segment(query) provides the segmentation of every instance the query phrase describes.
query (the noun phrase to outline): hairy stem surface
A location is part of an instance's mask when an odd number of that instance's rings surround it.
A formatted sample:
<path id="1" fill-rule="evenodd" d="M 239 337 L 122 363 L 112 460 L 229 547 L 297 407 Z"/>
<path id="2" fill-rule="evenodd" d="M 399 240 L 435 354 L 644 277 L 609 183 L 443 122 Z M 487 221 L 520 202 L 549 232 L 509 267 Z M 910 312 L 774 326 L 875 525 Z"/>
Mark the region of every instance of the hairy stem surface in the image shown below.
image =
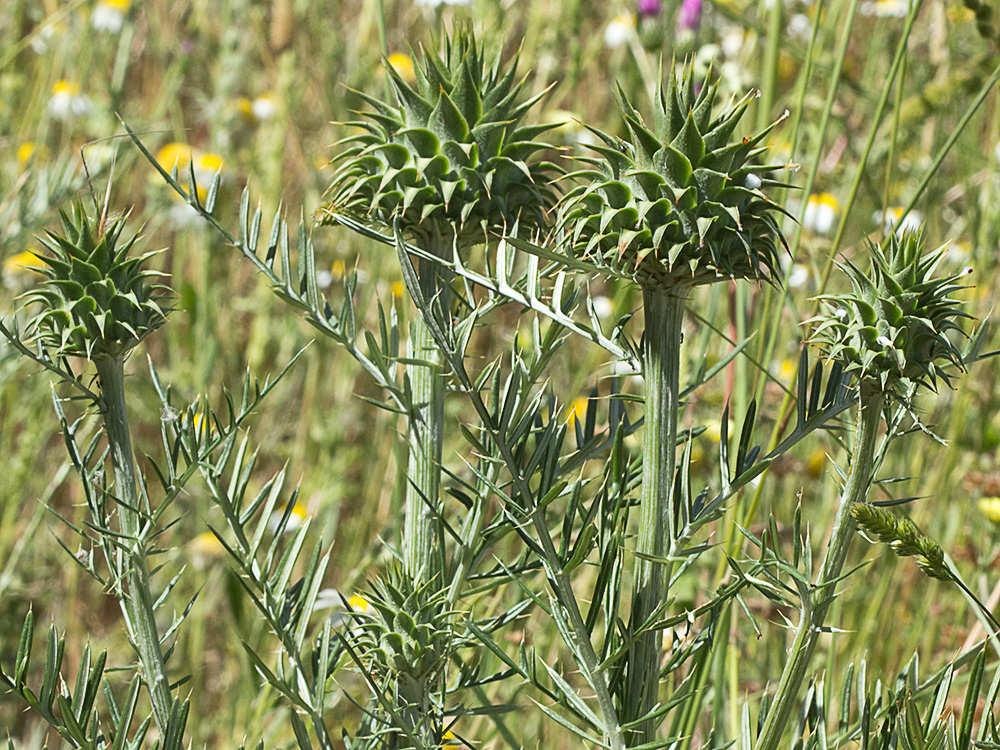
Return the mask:
<path id="1" fill-rule="evenodd" d="M 676 521 L 672 507 L 679 398 L 679 369 L 684 307 L 684 297 L 671 290 L 643 289 L 645 324 L 643 340 L 643 374 L 645 385 L 645 426 L 643 434 L 643 473 L 639 532 L 637 542 L 630 632 L 637 633 L 666 600 L 671 568 L 665 558 L 676 531 Z M 657 630 L 639 634 L 628 656 L 628 672 L 622 708 L 627 722 L 633 722 L 648 714 L 655 706 L 658 694 L 662 632 Z M 629 740 L 630 746 L 640 746 L 655 739 L 655 720 L 641 722 Z"/>
<path id="2" fill-rule="evenodd" d="M 812 590 L 803 597 L 801 614 L 789 655 L 782 673 L 773 702 L 758 738 L 755 750 L 775 750 L 794 707 L 829 608 L 835 596 L 836 580 L 841 574 L 848 551 L 856 530 L 856 523 L 850 512 L 851 504 L 865 501 L 873 478 L 876 442 L 881 421 L 884 398 L 881 392 L 861 386 L 860 410 L 849 472 L 822 565 Z"/>
<path id="3" fill-rule="evenodd" d="M 129 634 L 139 656 L 139 660 L 150 695 L 155 723 L 161 732 L 166 732 L 171 712 L 172 699 L 158 631 L 155 620 L 145 548 L 140 540 L 142 522 L 140 513 L 141 503 L 138 492 L 125 397 L 123 357 L 101 357 L 94 360 L 100 381 L 103 405 L 103 419 L 113 466 L 115 495 L 118 501 L 119 528 L 122 535 L 120 544 L 127 548 L 120 556 L 117 566 L 122 576 L 121 599 Z"/>

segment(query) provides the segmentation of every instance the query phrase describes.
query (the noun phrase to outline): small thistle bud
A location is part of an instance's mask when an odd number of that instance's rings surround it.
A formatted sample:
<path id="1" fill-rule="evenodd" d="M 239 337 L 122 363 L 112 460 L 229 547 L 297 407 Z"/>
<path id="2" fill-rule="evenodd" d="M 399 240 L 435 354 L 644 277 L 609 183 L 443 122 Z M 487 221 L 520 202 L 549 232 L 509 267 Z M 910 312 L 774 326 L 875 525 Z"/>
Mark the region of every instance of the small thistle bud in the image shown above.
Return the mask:
<path id="1" fill-rule="evenodd" d="M 373 108 L 366 120 L 348 123 L 364 131 L 338 143 L 346 148 L 336 159 L 338 166 L 328 191 L 331 200 L 322 208 L 324 224 L 341 214 L 391 227 L 398 221 L 406 235 L 418 240 L 452 238 L 462 247 L 483 242 L 490 236 L 512 230 L 515 224 L 529 233 L 545 226 L 546 214 L 557 198 L 549 183 L 560 171 L 552 164 L 531 158 L 550 146 L 535 139 L 555 125 L 525 126 L 520 121 L 541 95 L 518 102 L 524 81 L 515 79 L 516 59 L 509 69 L 503 70 L 498 55 L 489 61 L 471 33 L 466 31 L 447 41 L 442 54 L 426 53 L 414 66 L 412 84 L 387 62 L 385 66 L 399 105 L 392 105 L 358 92 Z"/>
<path id="2" fill-rule="evenodd" d="M 927 576 L 941 580 L 953 580 L 953 575 L 946 564 L 943 551 L 940 545 L 919 532 L 915 525 L 908 519 L 898 519 L 888 510 L 866 503 L 853 503 L 850 508 L 850 512 L 862 530 L 886 544 L 900 557 L 914 556 L 918 566 Z"/>
<path id="3" fill-rule="evenodd" d="M 871 245 L 872 267 L 867 275 L 850 261 L 842 265 L 852 284 L 852 292 L 821 296 L 825 309 L 823 313 L 808 322 L 816 326 L 812 339 L 820 345 L 828 358 L 840 361 L 864 383 L 906 403 L 915 384 L 935 389 L 939 378 L 950 386 L 949 366 L 964 370 L 961 353 L 950 337 L 955 330 L 961 334 L 960 319 L 972 317 L 958 309 L 961 301 L 948 296 L 965 287 L 955 282 L 966 273 L 934 278 L 934 272 L 945 252 L 943 247 L 923 255 L 921 233 L 905 232 L 901 236 L 891 235 L 879 245 Z"/>
<path id="4" fill-rule="evenodd" d="M 31 319 L 29 334 L 35 337 L 55 356 L 78 356 L 90 359 L 105 357 L 123 357 L 163 323 L 170 309 L 163 304 L 169 297 L 169 289 L 164 285 L 147 283 L 148 279 L 163 274 L 146 268 L 147 262 L 156 252 L 134 257 L 132 250 L 139 235 L 120 241 L 127 215 L 99 225 L 100 219 L 89 217 L 80 203 L 73 205 L 72 215 L 61 212 L 63 235 L 51 233 L 40 240 L 51 253 L 37 256 L 44 264 L 42 271 L 47 278 L 42 286 L 25 295 L 26 304 L 39 302 L 43 309 Z"/>
<path id="5" fill-rule="evenodd" d="M 672 71 L 665 88 L 661 87 L 654 105 L 654 125 L 650 129 L 619 88 L 619 104 L 629 134 L 626 141 L 591 128 L 603 144 L 592 147 L 598 155 L 582 159 L 590 166 L 570 175 L 586 182 L 568 193 L 560 203 L 557 226 L 570 252 L 635 281 L 645 287 L 679 289 L 731 279 L 772 280 L 778 266 L 778 243 L 785 245 L 775 214 L 786 213 L 761 192 L 775 183 L 766 175 L 782 166 L 753 164 L 766 149 L 760 145 L 777 122 L 756 135 L 729 142 L 742 117 L 757 94 L 753 91 L 717 114 L 712 114 L 719 83 L 706 84 L 697 91 L 692 67 L 687 65 L 679 75 Z"/>
<path id="6" fill-rule="evenodd" d="M 433 680 L 445 666 L 447 655 L 453 647 L 454 632 L 443 596 L 428 584 L 415 581 L 398 568 L 391 568 L 383 577 L 373 582 L 371 591 L 363 597 L 367 605 L 363 610 L 355 610 L 359 640 L 369 668 L 380 679 L 389 678 L 406 691 L 408 700 L 415 701 L 427 692 Z"/>

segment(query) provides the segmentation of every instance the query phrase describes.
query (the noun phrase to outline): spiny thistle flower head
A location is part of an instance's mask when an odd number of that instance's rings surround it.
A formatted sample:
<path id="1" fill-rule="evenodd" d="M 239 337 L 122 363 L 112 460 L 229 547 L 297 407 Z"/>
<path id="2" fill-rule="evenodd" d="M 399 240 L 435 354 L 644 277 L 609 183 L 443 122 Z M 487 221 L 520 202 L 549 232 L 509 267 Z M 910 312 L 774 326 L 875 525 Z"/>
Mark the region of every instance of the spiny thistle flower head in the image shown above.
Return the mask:
<path id="1" fill-rule="evenodd" d="M 25 295 L 26 303 L 39 302 L 43 309 L 32 318 L 29 330 L 55 356 L 79 356 L 91 359 L 103 357 L 123 357 L 147 336 L 163 324 L 170 308 L 164 305 L 169 296 L 168 287 L 147 281 L 162 274 L 147 268 L 148 261 L 156 252 L 138 256 L 132 252 L 139 235 L 123 240 L 122 235 L 127 215 L 106 221 L 102 228 L 100 218 L 89 217 L 81 203 L 75 203 L 70 215 L 60 211 L 63 234 L 50 233 L 40 240 L 51 254 L 38 254 L 46 281 L 38 288 Z"/>
<path id="2" fill-rule="evenodd" d="M 365 595 L 366 608 L 355 615 L 358 620 L 356 631 L 369 668 L 380 680 L 391 676 L 410 701 L 425 695 L 433 681 L 446 664 L 449 652 L 454 646 L 454 635 L 449 613 L 446 609 L 444 595 L 428 583 L 414 580 L 398 568 L 390 568 L 384 576 L 374 581 L 370 592 Z"/>
<path id="3" fill-rule="evenodd" d="M 960 320 L 972 317 L 959 309 L 961 301 L 948 296 L 966 287 L 956 281 L 969 270 L 956 275 L 935 277 L 934 273 L 946 251 L 945 246 L 923 255 L 923 240 L 920 232 L 905 232 L 899 236 L 891 235 L 879 245 L 871 245 L 872 266 L 867 275 L 849 260 L 841 266 L 853 284 L 851 292 L 821 296 L 825 310 L 809 322 L 816 326 L 813 338 L 824 350 L 827 357 L 844 362 L 846 371 L 854 372 L 860 381 L 906 403 L 916 384 L 935 389 L 939 378 L 950 385 L 949 367 L 964 369 L 961 352 L 949 336 L 954 332 L 962 333 Z"/>
<path id="4" fill-rule="evenodd" d="M 416 61 L 412 85 L 388 61 L 384 64 L 398 104 L 390 104 L 358 91 L 373 109 L 363 121 L 348 123 L 363 130 L 338 143 L 347 148 L 334 160 L 338 165 L 328 192 L 331 198 L 322 210 L 324 223 L 341 214 L 391 227 L 398 221 L 404 234 L 417 240 L 449 238 L 462 247 L 482 243 L 490 235 L 513 231 L 515 223 L 527 234 L 545 226 L 547 212 L 558 199 L 551 183 L 559 168 L 533 157 L 551 146 L 535 139 L 555 125 L 521 125 L 522 118 L 543 94 L 519 102 L 525 79 L 516 79 L 516 61 L 504 70 L 499 53 L 489 58 L 470 31 L 458 31 L 440 53 L 426 52 Z"/>
<path id="5" fill-rule="evenodd" d="M 591 147 L 598 155 L 582 159 L 590 166 L 570 175 L 586 181 L 566 194 L 560 203 L 557 226 L 571 253 L 644 285 L 680 289 L 732 279 L 772 279 L 778 266 L 778 245 L 785 243 L 776 218 L 784 210 L 765 196 L 763 189 L 777 184 L 766 175 L 785 165 L 760 165 L 753 162 L 767 149 L 760 145 L 777 122 L 757 135 L 730 141 L 743 115 L 759 92 L 752 92 L 714 114 L 718 83 L 706 83 L 699 89 L 696 85 L 691 65 L 672 70 L 665 86 L 660 87 L 655 101 L 653 126 L 649 128 L 619 88 L 619 104 L 628 132 L 625 140 L 591 129 L 604 144 Z"/>

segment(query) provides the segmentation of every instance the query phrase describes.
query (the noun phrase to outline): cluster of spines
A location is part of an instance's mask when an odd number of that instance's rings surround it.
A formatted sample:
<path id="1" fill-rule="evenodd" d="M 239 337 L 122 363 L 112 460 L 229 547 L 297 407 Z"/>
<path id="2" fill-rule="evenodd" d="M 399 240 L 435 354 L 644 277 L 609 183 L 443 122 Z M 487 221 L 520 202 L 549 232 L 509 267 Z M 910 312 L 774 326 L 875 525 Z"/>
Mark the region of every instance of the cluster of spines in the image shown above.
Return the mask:
<path id="1" fill-rule="evenodd" d="M 551 146 L 536 139 L 554 125 L 521 125 L 522 118 L 543 94 L 519 101 L 525 79 L 516 79 L 516 60 L 504 71 L 499 54 L 488 63 L 471 32 L 463 32 L 447 42 L 441 54 L 425 53 L 414 69 L 416 80 L 412 86 L 386 62 L 386 69 L 398 104 L 392 105 L 359 91 L 359 95 L 372 107 L 363 120 L 349 123 L 362 131 L 343 140 L 323 217 L 325 221 L 339 213 L 391 227 L 398 223 L 406 234 L 418 237 L 457 237 L 461 246 L 484 241 L 490 236 L 511 231 L 515 225 L 533 234 L 546 227 L 548 210 L 558 198 L 551 181 L 560 173 L 556 166 L 537 157 Z"/>
<path id="2" fill-rule="evenodd" d="M 785 212 L 765 196 L 762 189 L 777 184 L 767 176 L 785 165 L 761 165 L 753 163 L 767 148 L 761 145 L 776 123 L 752 137 L 729 141 L 757 92 L 753 92 L 714 115 L 719 83 L 707 83 L 697 90 L 692 69 L 687 66 L 679 75 L 672 71 L 666 87 L 661 87 L 654 105 L 654 127 L 650 129 L 619 88 L 619 104 L 628 132 L 626 141 L 591 128 L 603 145 L 591 146 L 598 156 L 583 158 L 589 166 L 568 176 L 584 182 L 568 192 L 559 205 L 558 231 L 572 252 L 644 284 L 694 286 L 728 279 L 772 279 L 778 267 L 778 248 L 785 243 L 775 214 Z"/>
<path id="3" fill-rule="evenodd" d="M 171 292 L 166 286 L 147 281 L 162 274 L 147 268 L 148 259 L 157 254 L 133 255 L 137 234 L 123 241 L 121 236 L 128 216 L 107 220 L 102 217 L 91 218 L 80 203 L 73 206 L 71 215 L 60 212 L 63 234 L 49 233 L 41 240 L 50 253 L 37 255 L 41 263 L 39 270 L 47 278 L 43 284 L 26 295 L 26 303 L 39 302 L 43 308 L 32 320 L 30 331 L 54 356 L 77 356 L 89 358 L 105 356 L 123 356 L 163 323 L 170 309 L 166 304 Z"/>
<path id="4" fill-rule="evenodd" d="M 951 381 L 950 369 L 963 369 L 962 353 L 953 339 L 964 335 L 959 322 L 972 317 L 960 309 L 961 300 L 950 296 L 965 288 L 958 280 L 968 272 L 935 278 L 934 273 L 946 251 L 945 246 L 923 255 L 923 241 L 920 232 L 904 232 L 898 236 L 894 234 L 881 244 L 870 246 L 872 265 L 867 275 L 849 260 L 841 265 L 853 285 L 850 292 L 821 296 L 826 311 L 809 322 L 815 326 L 813 337 L 822 347 L 829 358 L 843 362 L 847 371 L 891 396 L 907 402 L 916 384 L 935 390 L 939 379 L 949 386 Z"/>

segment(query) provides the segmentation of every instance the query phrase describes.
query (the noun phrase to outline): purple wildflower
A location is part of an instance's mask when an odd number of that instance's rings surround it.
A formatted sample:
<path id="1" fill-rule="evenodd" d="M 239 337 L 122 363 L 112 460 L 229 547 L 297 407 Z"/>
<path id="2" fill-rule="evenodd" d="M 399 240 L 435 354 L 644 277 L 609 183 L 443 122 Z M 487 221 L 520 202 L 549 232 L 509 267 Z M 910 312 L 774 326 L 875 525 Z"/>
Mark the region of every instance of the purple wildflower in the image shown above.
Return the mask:
<path id="1" fill-rule="evenodd" d="M 697 31 L 700 25 L 703 4 L 701 0 L 683 0 L 677 19 L 677 26 L 679 30 L 688 30 L 693 32 Z"/>
<path id="2" fill-rule="evenodd" d="M 646 18 L 657 16 L 661 9 L 661 0 L 638 0 L 638 11 L 641 17 Z"/>

